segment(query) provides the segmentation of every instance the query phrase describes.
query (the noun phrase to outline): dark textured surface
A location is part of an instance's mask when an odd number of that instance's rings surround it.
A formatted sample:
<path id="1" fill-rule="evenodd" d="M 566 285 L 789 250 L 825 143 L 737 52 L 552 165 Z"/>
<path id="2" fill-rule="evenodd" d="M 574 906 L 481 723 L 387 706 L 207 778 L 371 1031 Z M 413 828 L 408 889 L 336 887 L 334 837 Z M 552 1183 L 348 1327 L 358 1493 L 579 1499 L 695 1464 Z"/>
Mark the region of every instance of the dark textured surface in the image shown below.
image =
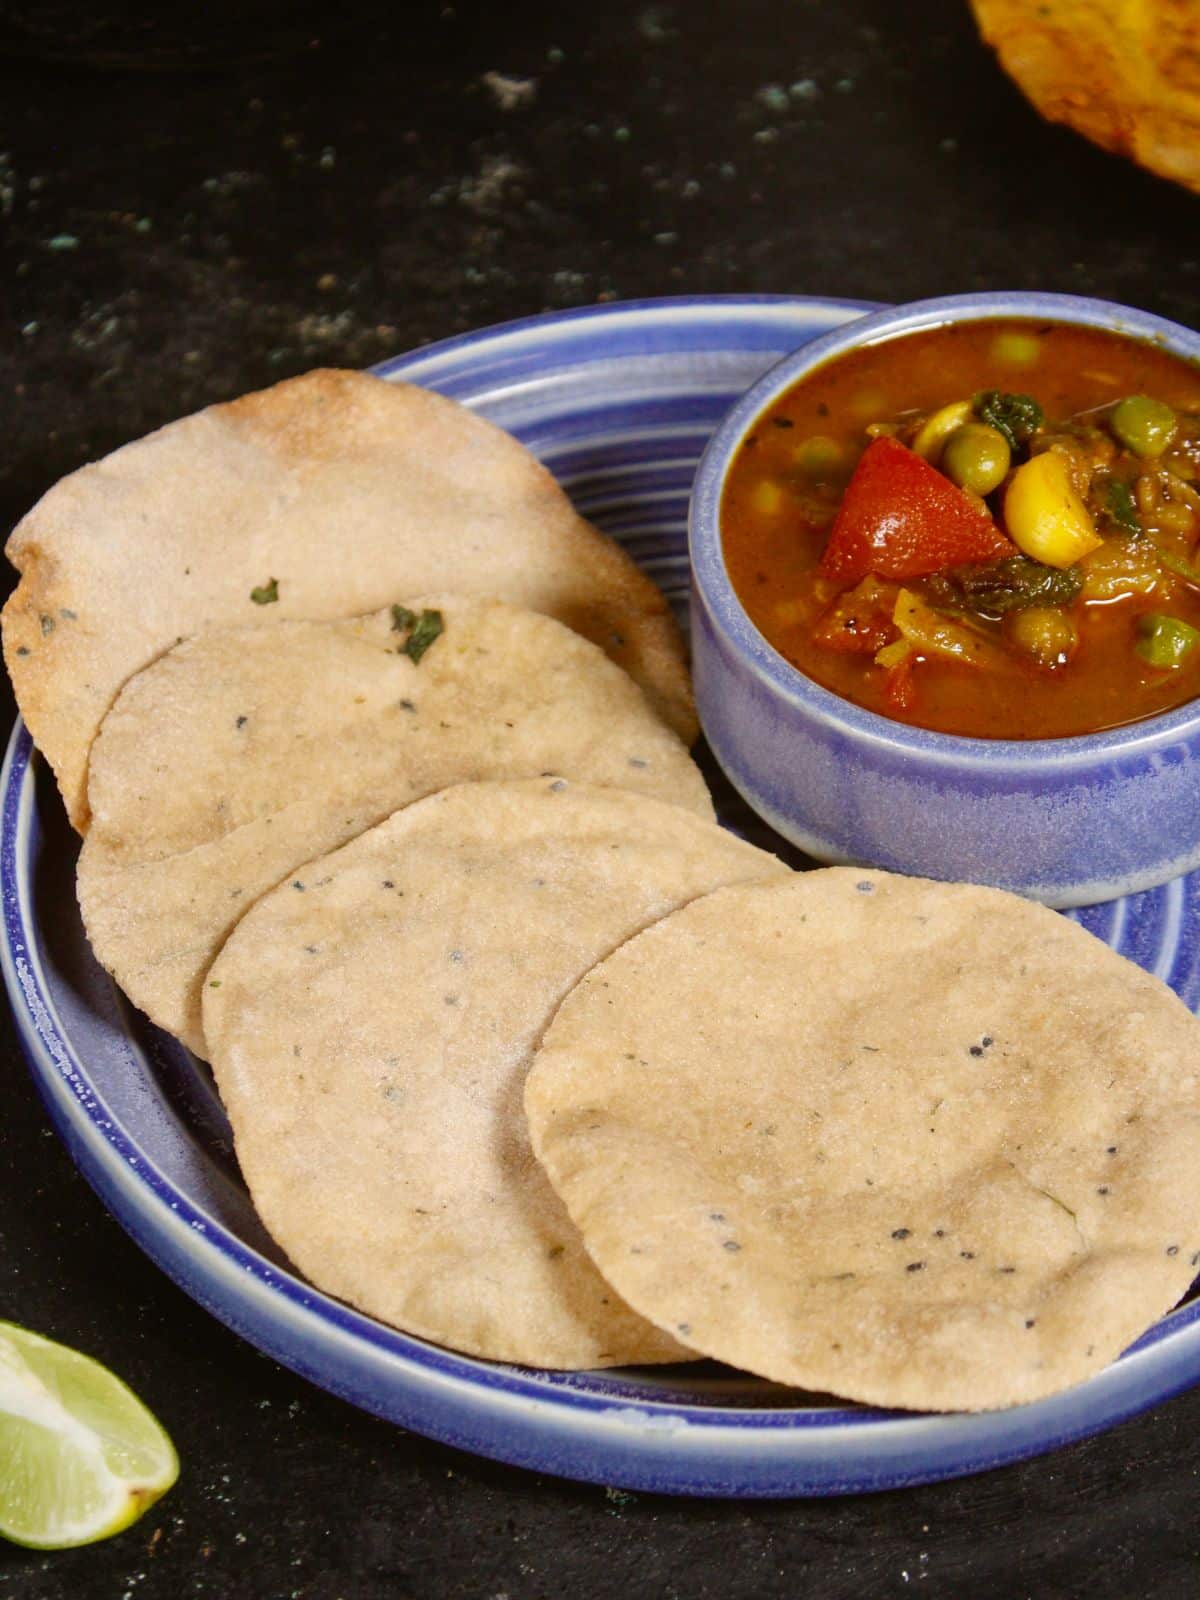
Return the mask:
<path id="1" fill-rule="evenodd" d="M 8 526 L 62 473 L 174 416 L 320 363 L 364 364 L 421 342 L 543 308 L 685 291 L 792 291 L 895 300 L 983 286 L 1035 286 L 1099 294 L 1200 323 L 1200 202 L 1039 122 L 975 41 L 965 8 L 940 0 L 915 8 L 874 0 L 552 6 L 306 6 L 90 7 L 63 4 L 0 4 L 0 371 L 8 398 L 0 473 L 0 518 Z M 327 1600 L 387 1597 L 813 1596 L 1184 1597 L 1200 1593 L 1200 1539 L 1195 1519 L 1200 1391 L 1059 1455 L 971 1480 L 849 1501 L 736 1505 L 616 1497 L 462 1457 L 353 1412 L 256 1355 L 165 1282 L 103 1212 L 51 1134 L 5 1020 L 1 1056 L 0 1312 L 97 1354 L 134 1383 L 174 1432 L 185 1466 L 179 1486 L 133 1530 L 106 1545 L 45 1557 L 0 1547 L 0 1593 L 15 1600 L 237 1596 Z M 487 72 L 529 81 L 507 111 Z"/>

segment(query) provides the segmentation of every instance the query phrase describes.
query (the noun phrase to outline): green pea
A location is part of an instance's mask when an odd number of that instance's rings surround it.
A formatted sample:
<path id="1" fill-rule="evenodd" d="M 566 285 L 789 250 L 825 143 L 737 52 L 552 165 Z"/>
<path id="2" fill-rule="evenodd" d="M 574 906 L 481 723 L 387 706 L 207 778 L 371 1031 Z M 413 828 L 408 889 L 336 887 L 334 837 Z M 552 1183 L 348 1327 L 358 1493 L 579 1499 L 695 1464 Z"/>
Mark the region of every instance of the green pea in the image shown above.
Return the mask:
<path id="1" fill-rule="evenodd" d="M 1040 664 L 1047 667 L 1061 666 L 1066 663 L 1078 644 L 1078 631 L 1072 619 L 1062 608 L 1054 606 L 1032 606 L 1010 613 L 1005 630 L 1007 638 L 1021 650 L 1033 657 Z"/>
<path id="2" fill-rule="evenodd" d="M 1138 653 L 1150 666 L 1161 669 L 1170 669 L 1181 665 L 1200 640 L 1200 631 L 1180 619 L 1165 614 L 1149 613 L 1139 619 L 1138 628 L 1139 637 L 1135 646 Z"/>
<path id="3" fill-rule="evenodd" d="M 1178 426 L 1176 414 L 1169 405 L 1145 395 L 1134 395 L 1122 399 L 1113 410 L 1109 420 L 1111 430 L 1118 441 L 1140 457 L 1157 457 L 1165 451 L 1174 439 Z"/>
<path id="4" fill-rule="evenodd" d="M 1008 472 L 1011 462 L 1011 451 L 1003 435 L 996 428 L 980 423 L 967 423 L 955 430 L 947 440 L 940 463 L 941 470 L 960 487 L 980 495 L 986 495 L 998 487 Z"/>

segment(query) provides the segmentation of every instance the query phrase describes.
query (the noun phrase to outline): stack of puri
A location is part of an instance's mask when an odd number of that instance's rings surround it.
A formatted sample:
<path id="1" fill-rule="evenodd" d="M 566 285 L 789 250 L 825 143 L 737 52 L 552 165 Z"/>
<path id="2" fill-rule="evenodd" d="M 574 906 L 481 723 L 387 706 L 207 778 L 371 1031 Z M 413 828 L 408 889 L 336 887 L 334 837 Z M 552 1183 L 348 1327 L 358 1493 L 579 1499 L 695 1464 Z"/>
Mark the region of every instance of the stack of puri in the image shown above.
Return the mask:
<path id="1" fill-rule="evenodd" d="M 404 1330 L 476 1356 L 545 1367 L 586 1368 L 711 1356 L 782 1382 L 886 1405 L 957 1410 L 1013 1405 L 1078 1382 L 1110 1360 L 1184 1293 L 1200 1259 L 1200 1115 L 1196 1021 L 1171 992 L 1065 919 L 1005 894 L 848 868 L 796 874 L 721 828 L 685 744 L 695 730 L 682 644 L 655 586 L 577 513 L 518 443 L 445 399 L 350 373 L 317 373 L 181 421 L 64 480 L 24 519 L 8 549 L 24 578 L 4 613 L 4 648 L 20 704 L 80 832 L 79 899 L 93 948 L 136 1005 L 211 1063 L 255 1207 L 297 1268 L 319 1287 Z"/>

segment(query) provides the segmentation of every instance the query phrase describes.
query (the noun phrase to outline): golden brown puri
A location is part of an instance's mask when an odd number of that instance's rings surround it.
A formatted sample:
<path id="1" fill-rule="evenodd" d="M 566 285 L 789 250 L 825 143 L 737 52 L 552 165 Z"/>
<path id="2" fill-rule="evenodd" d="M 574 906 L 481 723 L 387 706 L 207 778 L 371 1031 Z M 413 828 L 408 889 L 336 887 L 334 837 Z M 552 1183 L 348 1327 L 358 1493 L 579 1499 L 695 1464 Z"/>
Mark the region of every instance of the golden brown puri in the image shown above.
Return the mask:
<path id="1" fill-rule="evenodd" d="M 1099 146 L 1127 157 L 1154 172 L 1200 193 L 1200 13 L 1194 0 L 970 0 L 981 34 L 1026 96 L 1047 120 L 1067 124 Z"/>

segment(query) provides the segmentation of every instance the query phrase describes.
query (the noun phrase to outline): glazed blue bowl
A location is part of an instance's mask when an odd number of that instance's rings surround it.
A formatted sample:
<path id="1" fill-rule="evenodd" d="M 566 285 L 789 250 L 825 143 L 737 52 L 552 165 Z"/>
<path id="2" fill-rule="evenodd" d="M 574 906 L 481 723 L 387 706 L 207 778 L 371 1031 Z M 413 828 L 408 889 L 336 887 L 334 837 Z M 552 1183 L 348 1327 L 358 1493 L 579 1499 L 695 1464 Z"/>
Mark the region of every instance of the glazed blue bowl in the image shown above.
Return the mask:
<path id="1" fill-rule="evenodd" d="M 905 873 L 1003 887 L 1060 908 L 1092 904 L 1162 884 L 1200 865 L 1200 701 L 1099 735 L 1017 741 L 971 738 L 910 727 L 861 708 L 813 682 L 777 653 L 752 624 L 731 584 L 722 553 L 719 513 L 725 478 L 741 442 L 784 391 L 820 366 L 863 345 L 966 319 L 1026 318 L 1096 327 L 1155 343 L 1200 364 L 1200 335 L 1160 318 L 1099 300 L 1043 293 L 999 292 L 919 301 L 860 318 L 807 344 L 771 369 L 736 403 L 712 438 L 699 464 L 690 506 L 691 622 L 696 697 L 704 730 L 718 762 L 749 804 L 777 831 L 822 862 L 869 864 Z"/>

